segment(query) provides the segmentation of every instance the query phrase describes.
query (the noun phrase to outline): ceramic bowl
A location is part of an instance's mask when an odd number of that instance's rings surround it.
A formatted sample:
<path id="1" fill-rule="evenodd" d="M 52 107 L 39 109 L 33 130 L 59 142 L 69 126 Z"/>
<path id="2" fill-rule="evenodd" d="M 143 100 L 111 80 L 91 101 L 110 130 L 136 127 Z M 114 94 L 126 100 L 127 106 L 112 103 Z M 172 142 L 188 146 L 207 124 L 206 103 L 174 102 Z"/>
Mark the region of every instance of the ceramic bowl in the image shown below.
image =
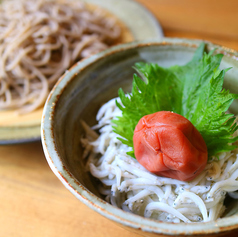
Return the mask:
<path id="1" fill-rule="evenodd" d="M 182 223 L 178 224 L 166 223 L 153 220 L 131 214 L 112 206 L 102 199 L 97 189 L 95 180 L 89 173 L 85 171 L 84 162 L 81 157 L 83 150 L 80 144 L 80 139 L 83 133 L 83 131 L 80 121 L 82 119 L 90 125 L 96 124 L 95 116 L 99 108 L 103 103 L 116 96 L 119 88 L 122 87 L 126 92 L 130 87 L 134 70 L 132 67 L 137 61 L 152 62 L 156 62 L 163 66 L 168 66 L 178 64 L 184 64 L 190 60 L 201 41 L 193 40 L 164 38 L 163 40 L 137 42 L 116 46 L 82 61 L 76 64 L 65 73 L 60 79 L 48 97 L 43 113 L 42 124 L 42 142 L 46 158 L 52 170 L 65 186 L 69 190 L 81 201 L 89 207 L 106 217 L 134 231 L 146 236 L 153 236 L 184 235 L 188 236 L 197 235 L 208 236 L 224 234 L 238 229 L 238 201 L 231 202 L 227 207 L 226 215 L 222 218 L 216 221 L 188 224 Z M 221 67 L 234 67 L 226 73 L 225 86 L 233 92 L 238 92 L 238 53 L 232 50 L 209 43 L 207 43 L 207 50 L 209 51 L 215 48 L 217 52 L 223 53 L 224 56 Z M 234 103 L 231 109 L 236 113 L 236 103 Z"/>

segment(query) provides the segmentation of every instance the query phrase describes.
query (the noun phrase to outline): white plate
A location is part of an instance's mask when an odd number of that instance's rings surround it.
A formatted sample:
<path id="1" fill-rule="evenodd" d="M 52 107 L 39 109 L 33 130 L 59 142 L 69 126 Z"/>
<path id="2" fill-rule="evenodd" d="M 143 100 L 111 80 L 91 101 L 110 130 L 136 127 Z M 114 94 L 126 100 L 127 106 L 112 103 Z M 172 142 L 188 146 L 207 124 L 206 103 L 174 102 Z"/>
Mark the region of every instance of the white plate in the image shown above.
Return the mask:
<path id="1" fill-rule="evenodd" d="M 161 27 L 159 23 L 152 13 L 143 6 L 137 2 L 132 0 L 82 0 L 85 2 L 99 7 L 104 9 L 116 16 L 118 19 L 127 29 L 130 35 L 130 36 L 126 41 L 150 39 L 159 39 L 163 37 L 163 32 Z M 40 139 L 40 125 L 41 121 L 42 107 L 36 111 L 25 115 L 19 115 L 13 111 L 0 111 L 0 145 L 9 144 L 23 143 L 36 141 Z"/>

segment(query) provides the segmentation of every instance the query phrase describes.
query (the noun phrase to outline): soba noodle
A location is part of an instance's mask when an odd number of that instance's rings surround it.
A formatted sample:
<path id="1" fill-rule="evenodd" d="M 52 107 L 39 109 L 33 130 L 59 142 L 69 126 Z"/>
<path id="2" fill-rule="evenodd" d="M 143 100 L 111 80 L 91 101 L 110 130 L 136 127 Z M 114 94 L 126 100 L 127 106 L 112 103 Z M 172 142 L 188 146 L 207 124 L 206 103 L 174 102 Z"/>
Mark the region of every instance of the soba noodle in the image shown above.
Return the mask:
<path id="1" fill-rule="evenodd" d="M 219 154 L 219 159 L 215 158 L 209 161 L 204 171 L 192 181 L 188 182 L 157 176 L 149 172 L 134 159 L 126 154 L 131 149 L 123 144 L 117 139 L 118 135 L 113 132 L 111 120 L 122 113 L 115 104 L 115 99 L 113 99 L 100 108 L 97 115 L 98 124 L 91 129 L 83 122 L 87 137 L 81 140 L 85 147 L 84 157 L 88 159 L 86 165 L 93 176 L 101 181 L 100 192 L 107 197 L 105 199 L 113 205 L 126 211 L 157 220 L 176 223 L 183 222 L 187 223 L 192 222 L 210 221 L 220 218 L 225 209 L 224 200 L 227 193 L 233 198 L 238 198 L 238 194 L 234 192 L 238 189 L 238 157 L 237 150 L 230 152 Z M 96 136 L 94 129 L 99 129 L 100 135 Z"/>
<path id="2" fill-rule="evenodd" d="M 0 110 L 21 108 L 21 112 L 28 112 L 33 110 L 43 104 L 47 96 L 49 91 L 63 72 L 71 66 L 75 61 L 103 50 L 109 46 L 116 43 L 120 40 L 120 27 L 116 23 L 115 19 L 107 16 L 101 10 L 97 9 L 90 11 L 81 1 L 65 0 L 5 0 L 0 5 Z"/>

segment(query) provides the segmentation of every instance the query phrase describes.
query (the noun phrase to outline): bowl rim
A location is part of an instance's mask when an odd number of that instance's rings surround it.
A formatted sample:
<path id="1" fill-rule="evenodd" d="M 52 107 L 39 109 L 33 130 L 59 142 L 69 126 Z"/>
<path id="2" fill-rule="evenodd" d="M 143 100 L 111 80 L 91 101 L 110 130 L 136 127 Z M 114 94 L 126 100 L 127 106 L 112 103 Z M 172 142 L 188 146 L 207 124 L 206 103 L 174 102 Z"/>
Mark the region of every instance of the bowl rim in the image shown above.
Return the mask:
<path id="1" fill-rule="evenodd" d="M 79 73 L 88 66 L 109 55 L 130 49 L 152 45 L 159 45 L 163 46 L 170 45 L 175 45 L 196 48 L 201 42 L 205 42 L 209 50 L 216 49 L 217 51 L 227 55 L 238 61 L 238 52 L 229 48 L 217 45 L 207 41 L 201 40 L 195 40 L 180 38 L 167 38 L 165 37 L 161 39 L 152 39 L 132 42 L 115 46 L 88 58 L 84 59 L 77 63 L 68 70 L 65 73 L 56 84 L 50 93 L 44 106 L 41 125 L 41 136 L 43 149 L 47 162 L 54 173 L 69 191 L 82 202 L 92 209 L 111 220 L 128 227 L 156 234 L 173 235 L 201 235 L 223 233 L 238 229 L 238 214 L 213 221 L 197 223 L 168 223 L 150 219 L 126 212 L 110 204 L 96 196 L 79 183 L 64 165 L 58 152 L 54 138 L 53 126 L 55 109 L 58 101 L 64 90 L 67 86 L 75 77 Z"/>

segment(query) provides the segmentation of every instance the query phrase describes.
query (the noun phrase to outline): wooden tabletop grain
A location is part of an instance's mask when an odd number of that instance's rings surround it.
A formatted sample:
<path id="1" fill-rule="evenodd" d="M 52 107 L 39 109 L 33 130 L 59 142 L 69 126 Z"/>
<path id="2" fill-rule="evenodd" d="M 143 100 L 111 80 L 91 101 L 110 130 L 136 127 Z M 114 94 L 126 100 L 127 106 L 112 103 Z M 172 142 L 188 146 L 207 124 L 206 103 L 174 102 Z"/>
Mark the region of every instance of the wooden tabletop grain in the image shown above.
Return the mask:
<path id="1" fill-rule="evenodd" d="M 138 237 L 139 235 L 130 232 L 101 216 L 87 207 L 75 198 L 61 183 L 51 171 L 45 159 L 42 148 L 41 142 L 28 144 L 3 146 L 0 147 L 0 237 L 56 237 L 66 236 L 95 237 Z M 157 18 L 160 22 L 163 28 L 165 36 L 203 39 L 238 50 L 238 1 L 234 0 L 178 0 L 137 0 L 142 4 L 148 8 Z M 232 237 L 238 236 L 238 232 L 227 236 Z"/>

